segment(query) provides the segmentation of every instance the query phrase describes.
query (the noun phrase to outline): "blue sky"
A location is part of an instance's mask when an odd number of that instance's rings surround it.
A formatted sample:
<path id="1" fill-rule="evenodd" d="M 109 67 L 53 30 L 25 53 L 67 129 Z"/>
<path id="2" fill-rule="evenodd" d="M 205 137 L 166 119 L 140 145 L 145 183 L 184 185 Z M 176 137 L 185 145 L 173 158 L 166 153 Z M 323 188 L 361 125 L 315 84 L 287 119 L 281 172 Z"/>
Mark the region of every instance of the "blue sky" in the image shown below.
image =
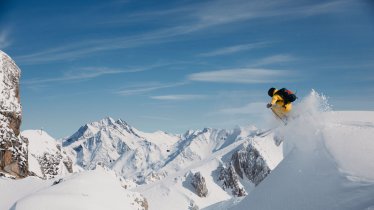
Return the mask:
<path id="1" fill-rule="evenodd" d="M 42 0 L 28 1 L 6 0 L 0 2 L 0 48 L 14 59 L 22 71 L 21 88 L 23 111 L 23 129 L 37 129 L 42 127 L 55 137 L 63 137 L 71 134 L 83 124 L 109 116 L 123 119 L 138 129 L 146 131 L 162 130 L 179 134 L 186 130 L 206 127 L 231 128 L 237 125 L 258 124 L 268 111 L 264 106 L 268 100 L 267 91 L 269 87 L 286 87 L 297 92 L 301 98 L 314 89 L 327 95 L 335 110 L 374 110 L 374 5 L 371 1 L 351 0 L 323 1 L 258 0 L 174 1 L 97 0 L 71 1 L 52 1 Z"/>

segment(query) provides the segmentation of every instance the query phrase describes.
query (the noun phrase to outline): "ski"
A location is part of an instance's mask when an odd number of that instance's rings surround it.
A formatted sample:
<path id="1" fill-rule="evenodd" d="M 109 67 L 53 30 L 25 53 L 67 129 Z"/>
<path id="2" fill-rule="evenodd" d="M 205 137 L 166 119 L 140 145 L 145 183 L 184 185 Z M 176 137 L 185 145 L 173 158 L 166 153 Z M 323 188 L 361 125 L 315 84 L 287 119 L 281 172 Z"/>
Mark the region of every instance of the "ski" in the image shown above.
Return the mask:
<path id="1" fill-rule="evenodd" d="M 254 136 L 259 137 L 264 137 L 268 135 L 269 134 L 271 134 L 269 133 L 275 129 L 276 128 L 271 128 L 269 129 L 268 129 L 259 133 L 258 133 Z"/>
<path id="2" fill-rule="evenodd" d="M 284 125 L 285 127 L 287 124 L 287 120 L 285 120 L 278 115 L 273 109 L 272 107 L 271 109 L 274 114 Z"/>

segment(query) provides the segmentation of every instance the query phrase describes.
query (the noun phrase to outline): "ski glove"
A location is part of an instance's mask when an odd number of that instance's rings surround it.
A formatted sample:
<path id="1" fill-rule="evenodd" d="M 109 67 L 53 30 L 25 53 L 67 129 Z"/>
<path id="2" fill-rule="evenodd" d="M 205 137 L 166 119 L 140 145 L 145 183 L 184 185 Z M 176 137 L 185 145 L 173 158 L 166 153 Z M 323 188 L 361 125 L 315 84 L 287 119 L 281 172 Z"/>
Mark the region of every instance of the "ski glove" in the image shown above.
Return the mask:
<path id="1" fill-rule="evenodd" d="M 269 102 L 266 107 L 269 108 L 272 106 L 271 102 L 270 104 Z"/>

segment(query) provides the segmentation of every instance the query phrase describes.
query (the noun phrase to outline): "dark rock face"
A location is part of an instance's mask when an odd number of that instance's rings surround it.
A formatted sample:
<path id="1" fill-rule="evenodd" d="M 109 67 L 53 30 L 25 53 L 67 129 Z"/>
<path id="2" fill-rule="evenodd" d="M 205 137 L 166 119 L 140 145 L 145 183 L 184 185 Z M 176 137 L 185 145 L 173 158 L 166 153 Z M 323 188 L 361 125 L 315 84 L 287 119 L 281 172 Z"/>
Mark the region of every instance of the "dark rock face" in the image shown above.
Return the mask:
<path id="1" fill-rule="evenodd" d="M 196 194 L 200 197 L 206 197 L 208 193 L 208 188 L 207 190 L 205 179 L 201 174 L 202 173 L 198 172 L 194 174 L 192 178 L 192 185 L 195 189 L 196 190 Z"/>
<path id="2" fill-rule="evenodd" d="M 230 162 L 220 168 L 218 181 L 222 181 L 222 188 L 226 190 L 227 189 L 232 189 L 232 194 L 239 197 L 247 194 L 243 187 L 242 188 L 238 177 L 242 179 L 246 178 L 257 186 L 271 171 L 265 161 L 257 150 L 250 144 L 240 150 L 236 151 L 232 156 Z"/>
<path id="3" fill-rule="evenodd" d="M 64 156 L 60 153 L 45 153 L 40 157 L 36 157 L 40 165 L 41 171 L 43 175 L 44 176 L 40 178 L 47 179 L 53 178 L 56 176 L 60 174 L 61 168 L 62 167 L 66 167 L 69 173 L 73 173 L 73 171 L 72 164 L 73 166 L 72 160 L 65 155 Z M 62 161 L 63 165 L 61 163 Z"/>
<path id="4" fill-rule="evenodd" d="M 28 143 L 27 139 L 20 136 L 20 129 L 22 117 L 19 90 L 20 70 L 11 58 L 0 50 L 0 93 L 1 91 L 0 100 L 0 172 L 12 175 L 17 178 L 20 178 L 28 176 L 28 158 L 27 149 Z"/>
<path id="5" fill-rule="evenodd" d="M 73 173 L 73 161 L 68 157 L 64 159 L 63 158 L 63 163 L 68 171 L 69 173 Z"/>
<path id="6" fill-rule="evenodd" d="M 225 190 L 229 189 L 233 190 L 231 191 L 233 195 L 239 197 L 244 196 L 247 194 L 244 188 L 240 186 L 240 182 L 239 181 L 238 176 L 235 171 L 234 167 L 232 164 L 228 164 L 228 166 L 226 167 L 221 167 L 220 172 L 220 174 L 218 178 L 219 181 L 222 181 L 222 188 Z"/>
<path id="7" fill-rule="evenodd" d="M 238 151 L 233 154 L 231 160 L 231 164 L 234 166 L 236 173 L 243 179 L 245 175 L 249 180 L 257 186 L 270 172 L 270 168 L 267 165 L 265 161 L 259 153 L 252 145 L 248 145 L 246 148 Z"/>

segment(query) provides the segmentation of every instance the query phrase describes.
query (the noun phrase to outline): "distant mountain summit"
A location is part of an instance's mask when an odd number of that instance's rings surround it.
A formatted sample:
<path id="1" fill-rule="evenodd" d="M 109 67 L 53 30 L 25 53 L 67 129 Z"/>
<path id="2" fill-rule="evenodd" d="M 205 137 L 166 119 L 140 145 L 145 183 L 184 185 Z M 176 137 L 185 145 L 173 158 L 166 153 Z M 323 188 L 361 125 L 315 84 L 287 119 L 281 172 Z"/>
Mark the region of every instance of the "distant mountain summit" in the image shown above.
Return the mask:
<path id="1" fill-rule="evenodd" d="M 139 131 L 128 124 L 123 119 L 115 120 L 109 116 L 101 120 L 89 123 L 83 126 L 71 136 L 63 140 L 63 147 L 69 148 L 77 164 L 83 168 L 88 169 L 94 168 L 98 165 L 103 165 L 112 168 L 118 169 L 118 173 L 127 178 L 133 177 L 136 173 L 136 177 L 143 177 L 147 170 L 151 171 L 157 168 L 158 162 L 168 156 L 168 145 L 172 145 L 179 141 L 180 137 L 176 135 L 170 135 L 163 132 L 147 133 Z M 119 161 L 125 161 L 121 167 L 117 165 Z"/>

